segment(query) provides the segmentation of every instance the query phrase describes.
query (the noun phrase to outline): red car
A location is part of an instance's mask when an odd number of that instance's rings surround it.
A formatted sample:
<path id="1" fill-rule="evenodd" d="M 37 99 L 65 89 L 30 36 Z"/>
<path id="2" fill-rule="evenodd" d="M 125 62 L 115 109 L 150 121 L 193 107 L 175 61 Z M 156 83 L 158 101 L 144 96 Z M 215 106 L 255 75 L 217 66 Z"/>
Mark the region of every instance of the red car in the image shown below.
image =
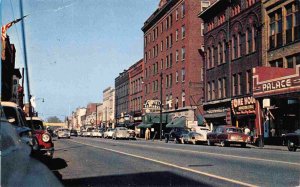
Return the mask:
<path id="1" fill-rule="evenodd" d="M 33 148 L 33 150 L 34 154 L 43 155 L 47 156 L 49 158 L 53 158 L 54 148 L 54 144 L 53 144 L 51 135 L 45 129 L 43 125 L 43 121 L 40 118 L 36 117 L 32 117 L 32 125 L 31 122 L 31 117 L 27 117 L 26 120 L 26 121 L 30 127 L 31 125 L 32 127 L 34 138 L 34 140 L 32 140 L 37 142 Z"/>
<path id="2" fill-rule="evenodd" d="M 212 146 L 216 143 L 220 143 L 222 147 L 229 146 L 231 145 L 229 144 L 239 144 L 243 147 L 246 147 L 246 145 L 250 140 L 250 136 L 247 135 L 243 133 L 242 129 L 232 126 L 218 126 L 214 131 L 207 134 L 207 137 L 208 145 Z"/>

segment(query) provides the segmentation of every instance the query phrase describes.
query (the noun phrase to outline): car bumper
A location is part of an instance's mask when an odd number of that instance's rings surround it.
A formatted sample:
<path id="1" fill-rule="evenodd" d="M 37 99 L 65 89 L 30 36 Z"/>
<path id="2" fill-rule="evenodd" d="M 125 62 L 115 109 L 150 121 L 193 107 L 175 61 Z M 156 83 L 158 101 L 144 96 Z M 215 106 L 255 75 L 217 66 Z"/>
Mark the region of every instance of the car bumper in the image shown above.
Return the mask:
<path id="1" fill-rule="evenodd" d="M 44 155 L 48 157 L 52 158 L 54 153 L 54 148 L 53 147 L 51 148 L 46 148 L 40 149 L 40 152 Z"/>

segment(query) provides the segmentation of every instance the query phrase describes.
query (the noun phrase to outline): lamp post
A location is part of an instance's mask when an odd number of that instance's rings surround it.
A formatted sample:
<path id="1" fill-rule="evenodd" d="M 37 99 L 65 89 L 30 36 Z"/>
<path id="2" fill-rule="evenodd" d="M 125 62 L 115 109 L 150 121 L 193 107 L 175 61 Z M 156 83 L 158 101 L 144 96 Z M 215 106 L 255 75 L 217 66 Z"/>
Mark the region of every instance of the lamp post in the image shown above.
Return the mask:
<path id="1" fill-rule="evenodd" d="M 161 71 L 160 76 L 160 141 L 162 141 L 162 105 L 163 107 L 162 102 L 162 86 L 163 74 Z"/>

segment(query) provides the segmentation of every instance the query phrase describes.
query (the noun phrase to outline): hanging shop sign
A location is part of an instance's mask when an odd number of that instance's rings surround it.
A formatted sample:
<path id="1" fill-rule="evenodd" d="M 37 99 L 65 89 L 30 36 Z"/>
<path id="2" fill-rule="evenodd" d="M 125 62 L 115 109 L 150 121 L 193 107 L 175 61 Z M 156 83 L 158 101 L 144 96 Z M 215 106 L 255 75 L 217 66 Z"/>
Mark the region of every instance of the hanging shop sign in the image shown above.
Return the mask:
<path id="1" fill-rule="evenodd" d="M 255 112 L 255 107 L 256 103 L 254 98 L 251 96 L 252 97 L 247 97 L 233 99 L 231 102 L 233 115 L 234 114 L 236 115 L 245 114 L 254 114 Z"/>
<path id="2" fill-rule="evenodd" d="M 267 67 L 259 67 L 253 68 L 253 93 L 254 97 L 258 97 L 274 95 L 283 94 L 294 92 L 299 92 L 300 90 L 300 65 L 297 65 L 296 68 L 289 68 Z M 266 72 L 270 72 L 271 73 L 266 73 Z"/>

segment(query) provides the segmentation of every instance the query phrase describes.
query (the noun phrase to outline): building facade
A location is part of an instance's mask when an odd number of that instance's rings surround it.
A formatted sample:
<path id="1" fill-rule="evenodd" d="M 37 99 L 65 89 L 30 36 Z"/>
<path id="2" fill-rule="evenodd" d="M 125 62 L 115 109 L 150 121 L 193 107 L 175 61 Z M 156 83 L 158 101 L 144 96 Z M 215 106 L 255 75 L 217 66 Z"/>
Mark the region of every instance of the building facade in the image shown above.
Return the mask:
<path id="1" fill-rule="evenodd" d="M 115 89 L 111 87 L 107 87 L 103 92 L 103 116 L 102 114 L 103 124 L 107 127 L 114 127 L 115 125 Z"/>
<path id="2" fill-rule="evenodd" d="M 191 121 L 195 121 L 197 115 L 202 113 L 203 87 L 203 59 L 199 51 L 204 43 L 200 32 L 203 28 L 202 21 L 196 17 L 202 8 L 206 8 L 210 3 L 210 1 L 189 0 L 161 0 L 158 9 L 146 20 L 142 29 L 144 33 L 144 61 L 145 65 L 143 83 L 145 108 L 144 113 L 148 114 L 153 113 L 158 113 L 160 106 L 149 108 L 149 103 L 159 103 L 162 99 L 163 113 L 168 115 L 171 120 L 182 116 L 186 118 L 186 122 Z"/>
<path id="3" fill-rule="evenodd" d="M 116 79 L 115 77 L 115 110 L 116 108 L 115 114 L 115 118 L 117 121 L 117 123 L 125 123 L 125 119 L 124 116 L 127 115 L 128 115 L 129 109 L 129 75 L 128 70 L 124 70 Z"/>
<path id="4" fill-rule="evenodd" d="M 133 65 L 128 69 L 129 79 L 130 84 L 129 91 L 129 103 L 130 101 L 129 110 L 129 114 L 131 117 L 130 122 L 136 126 L 142 121 L 142 112 L 144 101 L 143 83 L 144 63 L 143 59 L 141 59 Z"/>

